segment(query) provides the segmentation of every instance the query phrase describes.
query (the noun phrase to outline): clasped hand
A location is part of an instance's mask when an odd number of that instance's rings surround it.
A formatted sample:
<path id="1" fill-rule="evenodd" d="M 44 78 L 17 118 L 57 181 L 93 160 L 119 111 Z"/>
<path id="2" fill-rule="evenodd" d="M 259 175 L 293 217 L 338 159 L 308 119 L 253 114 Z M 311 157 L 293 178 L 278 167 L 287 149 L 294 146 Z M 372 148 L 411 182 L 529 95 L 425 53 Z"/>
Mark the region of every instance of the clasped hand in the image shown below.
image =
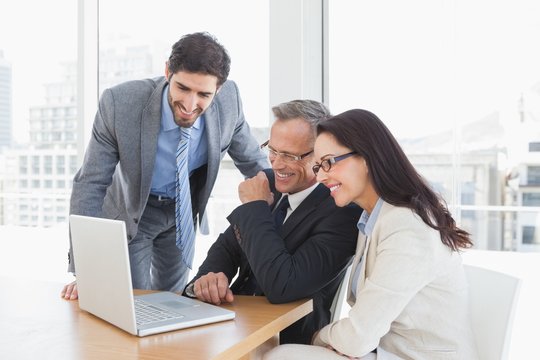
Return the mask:
<path id="1" fill-rule="evenodd" d="M 233 301 L 234 297 L 232 292 L 229 288 L 229 280 L 223 272 L 216 273 L 210 272 L 195 281 L 193 290 L 196 296 L 199 300 L 217 305 L 224 303 L 229 303 Z"/>

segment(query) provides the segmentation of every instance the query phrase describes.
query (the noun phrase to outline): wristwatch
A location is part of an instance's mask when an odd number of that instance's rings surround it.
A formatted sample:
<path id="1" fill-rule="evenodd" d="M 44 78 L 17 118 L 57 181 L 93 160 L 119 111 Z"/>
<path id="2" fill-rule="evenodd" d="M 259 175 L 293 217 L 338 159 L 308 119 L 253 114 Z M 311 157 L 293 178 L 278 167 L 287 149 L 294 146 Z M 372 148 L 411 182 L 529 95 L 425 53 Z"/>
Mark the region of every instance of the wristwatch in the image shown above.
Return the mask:
<path id="1" fill-rule="evenodd" d="M 186 287 L 184 292 L 186 296 L 190 297 L 191 298 L 196 298 L 196 296 L 194 292 L 194 283 L 191 283 Z"/>

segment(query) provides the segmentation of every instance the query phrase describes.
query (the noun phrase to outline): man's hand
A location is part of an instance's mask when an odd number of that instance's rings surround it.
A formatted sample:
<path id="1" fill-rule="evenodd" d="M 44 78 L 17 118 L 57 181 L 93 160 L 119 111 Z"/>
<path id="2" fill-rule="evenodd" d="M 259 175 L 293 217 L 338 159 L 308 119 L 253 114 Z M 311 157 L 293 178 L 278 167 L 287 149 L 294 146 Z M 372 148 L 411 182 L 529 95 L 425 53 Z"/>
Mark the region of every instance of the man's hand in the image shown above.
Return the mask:
<path id="1" fill-rule="evenodd" d="M 223 272 L 215 273 L 211 272 L 196 280 L 194 284 L 194 292 L 198 299 L 212 304 L 219 305 L 223 302 L 229 303 L 233 301 L 234 297 L 232 292 L 229 288 L 229 283 L 227 278 Z"/>
<path id="2" fill-rule="evenodd" d="M 61 292 L 61 297 L 62 297 L 67 300 L 74 300 L 78 299 L 78 293 L 76 281 L 74 281 L 64 286 L 62 291 Z"/>
<path id="3" fill-rule="evenodd" d="M 246 180 L 240 183 L 238 187 L 238 191 L 240 200 L 243 203 L 259 200 L 265 200 L 270 206 L 274 200 L 274 196 L 270 189 L 268 179 L 264 172 L 261 171 L 254 177 Z"/>

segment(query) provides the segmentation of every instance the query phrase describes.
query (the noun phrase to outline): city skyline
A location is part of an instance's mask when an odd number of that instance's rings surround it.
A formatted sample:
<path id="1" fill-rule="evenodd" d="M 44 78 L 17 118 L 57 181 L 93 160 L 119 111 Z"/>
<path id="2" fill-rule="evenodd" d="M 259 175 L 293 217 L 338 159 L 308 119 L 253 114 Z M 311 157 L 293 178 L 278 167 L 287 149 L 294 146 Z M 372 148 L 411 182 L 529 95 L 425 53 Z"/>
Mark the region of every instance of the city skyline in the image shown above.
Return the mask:
<path id="1" fill-rule="evenodd" d="M 330 106 L 334 113 L 362 103 L 382 118 L 407 150 L 416 157 L 433 184 L 441 190 L 452 204 L 473 204 L 480 207 L 520 203 L 520 196 L 505 202 L 499 201 L 502 195 L 492 196 L 487 194 L 504 183 L 499 173 L 516 171 L 521 182 L 535 169 L 529 167 L 537 161 L 526 146 L 538 136 L 535 126 L 540 114 L 540 74 L 534 61 L 539 53 L 525 47 L 527 57 L 523 60 L 508 56 L 495 56 L 500 46 L 515 47 L 519 36 L 524 43 L 535 37 L 527 37 L 531 15 L 526 13 L 523 24 L 497 31 L 508 35 L 498 44 L 482 44 L 486 51 L 477 51 L 472 42 L 478 34 L 470 38 L 462 36 L 475 25 L 466 12 L 455 18 L 457 29 L 451 28 L 455 13 L 442 11 L 434 4 L 434 19 L 441 20 L 441 24 L 420 16 L 408 26 L 412 19 L 391 18 L 403 31 L 399 35 L 384 26 L 388 19 L 379 22 L 376 16 L 359 24 L 359 30 L 377 29 L 376 36 L 363 37 L 364 32 L 348 35 L 361 46 L 351 47 L 348 42 L 340 41 L 341 27 L 336 18 L 345 19 L 351 15 L 342 13 L 343 9 L 333 3 L 330 22 L 332 44 L 329 74 L 331 91 Z M 63 70 L 74 67 L 76 56 L 76 6 L 72 4 L 66 8 L 67 13 L 54 13 L 45 21 L 37 19 L 36 25 L 43 25 L 42 35 L 49 42 L 34 39 L 15 40 L 0 31 L 0 49 L 6 48 L 14 73 L 14 136 L 20 142 L 36 147 L 39 142 L 45 146 L 48 139 L 66 136 L 49 130 L 49 126 L 62 126 L 64 120 L 49 118 L 55 113 L 54 104 L 48 104 L 44 94 L 62 86 Z M 115 26 L 115 6 L 123 6 L 119 3 L 102 3 L 100 10 L 100 85 L 109 86 L 133 76 L 137 78 L 160 75 L 168 47 L 186 29 L 203 29 L 207 23 L 198 19 L 182 22 L 181 27 L 165 23 L 158 37 L 137 25 L 144 12 L 142 8 L 135 6 L 124 26 Z M 259 38 L 254 34 L 262 28 L 253 22 L 267 17 L 266 13 L 254 8 L 256 15 L 249 19 L 254 31 L 241 38 L 245 31 L 233 26 L 225 28 L 218 22 L 208 27 L 230 50 L 235 72 L 231 71 L 231 80 L 240 79 L 240 89 L 247 121 L 254 128 L 260 126 L 263 133 L 268 120 L 269 107 L 267 103 L 268 80 L 268 45 L 265 30 Z M 351 4 L 355 11 L 383 14 L 386 8 L 380 4 Z M 18 25 L 12 18 L 0 23 L 0 30 L 12 23 L 11 32 L 16 32 L 34 19 L 30 16 Z M 346 63 L 340 68 L 340 60 L 357 59 L 353 73 Z M 510 61 L 505 71 L 490 72 L 478 65 L 485 63 L 485 69 L 498 69 Z M 265 48 L 261 53 L 245 47 L 246 43 Z M 377 49 L 376 56 L 363 56 L 371 48 Z M 415 50 L 411 52 L 397 40 L 404 40 Z M 497 24 L 495 16 L 485 24 L 492 27 Z M 391 60 L 393 67 L 380 63 L 381 59 Z M 433 26 L 433 33 L 423 32 L 426 25 Z M 493 6 L 500 14 L 505 7 L 498 4 Z M 531 155 L 526 163 L 522 163 L 523 154 Z M 24 14 L 18 10 L 11 14 L 15 18 Z M 423 48 L 424 43 L 434 45 L 439 41 L 439 46 Z M 251 80 L 252 86 L 243 86 L 245 79 Z M 534 196 L 523 195 L 529 201 L 535 202 Z M 22 100 L 27 106 L 21 113 L 20 106 Z M 523 118 L 529 119 L 527 124 L 519 125 Z M 47 115 L 34 117 L 39 111 Z M 391 44 L 380 49 L 380 44 Z M 42 157 L 39 163 L 49 161 Z M 7 18 L 4 12 L 0 20 Z M 474 13 L 481 10 L 473 7 Z M 451 78 L 458 73 L 460 78 Z"/>

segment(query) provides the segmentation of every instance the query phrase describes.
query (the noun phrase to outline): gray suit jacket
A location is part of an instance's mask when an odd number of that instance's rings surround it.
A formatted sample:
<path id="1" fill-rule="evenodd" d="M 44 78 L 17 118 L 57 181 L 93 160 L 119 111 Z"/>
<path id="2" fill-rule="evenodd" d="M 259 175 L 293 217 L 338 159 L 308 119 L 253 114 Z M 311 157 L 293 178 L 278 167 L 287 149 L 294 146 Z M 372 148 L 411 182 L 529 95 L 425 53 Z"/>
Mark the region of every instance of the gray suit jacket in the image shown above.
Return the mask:
<path id="1" fill-rule="evenodd" d="M 71 198 L 70 213 L 75 214 L 125 220 L 129 240 L 137 234 L 139 220 L 146 205 L 150 190 L 160 128 L 163 89 L 167 84 L 165 77 L 160 78 L 131 81 L 116 86 L 103 92 L 93 126 L 92 135 L 85 154 L 83 165 L 74 178 Z M 191 176 L 193 213 L 194 220 L 198 217 L 201 222 L 208 200 L 216 179 L 221 159 L 228 153 L 241 173 L 248 177 L 254 176 L 259 170 L 269 167 L 266 157 L 261 151 L 245 120 L 238 88 L 234 82 L 227 80 L 205 113 L 206 122 L 205 130 L 208 141 L 208 163 L 195 171 Z M 68 271 L 74 271 L 74 264 L 71 250 Z"/>

